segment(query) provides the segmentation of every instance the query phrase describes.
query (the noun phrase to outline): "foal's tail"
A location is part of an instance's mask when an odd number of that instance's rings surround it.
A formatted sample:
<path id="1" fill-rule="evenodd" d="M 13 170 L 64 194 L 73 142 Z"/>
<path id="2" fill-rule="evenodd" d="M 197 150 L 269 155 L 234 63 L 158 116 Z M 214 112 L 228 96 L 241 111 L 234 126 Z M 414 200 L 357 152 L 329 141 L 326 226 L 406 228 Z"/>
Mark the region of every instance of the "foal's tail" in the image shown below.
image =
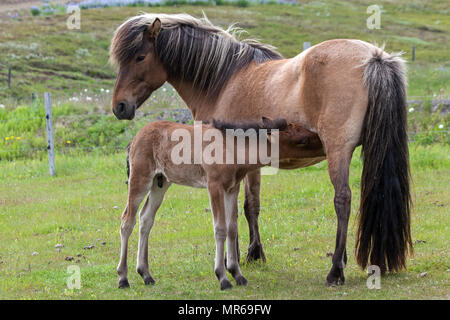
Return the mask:
<path id="1" fill-rule="evenodd" d="M 408 251 L 412 252 L 412 246 L 410 230 L 410 210 L 411 204 L 407 125 L 407 113 L 405 63 L 398 55 L 388 55 L 379 49 L 368 61 L 365 67 L 364 76 L 365 85 L 368 90 L 368 108 L 364 121 L 362 133 L 362 147 L 363 169 L 361 181 L 361 199 L 356 246 L 356 256 L 358 264 L 364 269 L 368 264 L 379 266 L 383 274 L 386 270 L 395 271 L 405 268 Z"/>

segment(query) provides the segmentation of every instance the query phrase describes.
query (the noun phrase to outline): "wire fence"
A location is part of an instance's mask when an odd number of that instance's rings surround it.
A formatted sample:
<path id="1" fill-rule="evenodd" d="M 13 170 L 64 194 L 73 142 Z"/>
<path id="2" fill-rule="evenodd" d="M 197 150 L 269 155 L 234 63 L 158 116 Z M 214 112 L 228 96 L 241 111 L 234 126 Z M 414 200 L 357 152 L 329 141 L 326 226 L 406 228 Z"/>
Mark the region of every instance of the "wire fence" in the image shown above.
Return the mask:
<path id="1" fill-rule="evenodd" d="M 124 152 L 129 142 L 143 125 L 152 119 L 158 119 L 158 114 L 163 114 L 172 112 L 177 110 L 157 110 L 147 113 L 140 112 L 136 117 L 134 121 L 127 124 L 126 128 L 120 133 L 121 137 L 115 136 L 106 138 L 106 143 L 86 144 L 77 144 L 77 137 L 72 137 L 72 141 L 66 141 L 58 137 L 58 141 L 53 146 L 56 154 L 68 154 L 97 153 L 108 154 Z M 43 137 L 36 142 L 24 141 L 19 137 L 9 136 L 11 137 L 3 137 L 4 141 L 4 148 L 0 147 L 0 160 L 8 160 L 41 158 L 45 157 L 51 146 L 44 141 Z M 111 124 L 117 121 L 112 114 L 101 113 L 67 114 L 62 114 L 53 116 L 52 121 L 54 124 L 56 134 L 61 128 L 67 128 L 67 124 L 72 124 L 83 123 L 81 127 L 87 123 L 90 125 L 94 125 L 101 121 L 107 122 L 99 125 L 108 125 L 107 121 L 111 121 Z M 42 137 L 44 134 L 46 123 L 46 114 L 39 109 L 38 115 L 29 117 L 14 117 L 0 119 L 0 128 L 3 123 L 14 126 L 24 123 L 34 122 L 35 127 L 42 129 Z M 448 137 L 450 131 L 445 128 L 439 129 L 435 128 L 434 130 L 422 131 L 417 132 L 413 131 L 408 132 L 409 139 L 412 143 L 416 142 L 417 135 L 422 137 L 430 135 L 445 135 Z M 433 98 L 439 101 L 436 96 L 420 96 L 420 98 Z M 419 96 L 411 96 L 408 98 L 419 98 Z M 183 115 L 185 120 L 190 116 Z"/>
<path id="2" fill-rule="evenodd" d="M 100 151 L 109 154 L 113 152 L 124 152 L 126 149 L 126 145 L 110 145 L 72 146 L 72 142 L 66 142 L 66 145 L 62 146 L 60 145 L 55 148 L 58 154 L 79 153 Z M 35 146 L 25 146 L 11 146 L 11 148 L 5 149 L 0 148 L 0 160 L 4 160 L 5 156 L 9 154 L 11 156 L 16 157 L 21 155 L 27 157 L 27 156 L 31 157 L 40 152 L 45 153 L 49 150 L 47 145 Z M 410 142 L 415 142 L 417 134 L 422 136 L 429 135 L 450 134 L 450 130 L 427 130 L 429 131 L 411 132 L 413 131 L 408 132 Z M 130 127 L 125 134 L 130 137 L 130 141 L 138 131 L 138 126 Z M 38 119 L 45 122 L 45 118 L 39 118 L 30 118 L 16 119 L 19 121 L 34 120 Z M 69 119 L 76 119 L 73 117 L 60 117 L 57 121 L 66 121 Z M 92 120 L 93 121 L 91 116 L 84 116 L 79 118 Z M 16 137 L 12 137 L 11 140 L 18 138 Z M 145 120 L 142 118 L 138 120 Z"/>

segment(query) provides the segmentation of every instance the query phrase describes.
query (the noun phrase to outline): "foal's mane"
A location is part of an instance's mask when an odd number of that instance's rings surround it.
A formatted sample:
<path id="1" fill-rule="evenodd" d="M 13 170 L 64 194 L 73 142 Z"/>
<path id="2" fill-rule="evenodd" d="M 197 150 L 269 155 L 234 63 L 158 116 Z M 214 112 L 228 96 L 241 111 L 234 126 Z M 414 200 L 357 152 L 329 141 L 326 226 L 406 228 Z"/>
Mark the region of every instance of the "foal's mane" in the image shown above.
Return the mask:
<path id="1" fill-rule="evenodd" d="M 200 20 L 187 14 L 150 14 L 146 13 L 131 18 L 122 24 L 115 32 L 110 49 L 110 60 L 113 65 L 119 66 L 128 62 L 135 57 L 136 53 L 142 48 L 144 31 L 156 18 L 160 19 L 162 25 L 161 30 L 156 39 L 155 44 L 156 52 L 163 64 L 170 77 L 192 83 L 194 87 L 210 97 L 217 97 L 221 90 L 232 75 L 253 62 L 258 64 L 269 60 L 282 59 L 282 55 L 271 46 L 252 39 L 238 40 L 236 36 L 240 35 L 244 31 L 232 25 L 226 30 L 212 24 L 205 15 Z"/>
<path id="2" fill-rule="evenodd" d="M 261 129 L 274 130 L 284 131 L 287 127 L 286 119 L 278 118 L 273 120 L 267 119 L 263 122 L 264 121 L 255 121 L 235 122 L 231 122 L 213 119 L 212 126 L 217 129 L 222 131 L 226 131 L 228 129 L 236 130 L 241 129 L 245 131 L 251 129 L 253 129 L 257 131 Z"/>

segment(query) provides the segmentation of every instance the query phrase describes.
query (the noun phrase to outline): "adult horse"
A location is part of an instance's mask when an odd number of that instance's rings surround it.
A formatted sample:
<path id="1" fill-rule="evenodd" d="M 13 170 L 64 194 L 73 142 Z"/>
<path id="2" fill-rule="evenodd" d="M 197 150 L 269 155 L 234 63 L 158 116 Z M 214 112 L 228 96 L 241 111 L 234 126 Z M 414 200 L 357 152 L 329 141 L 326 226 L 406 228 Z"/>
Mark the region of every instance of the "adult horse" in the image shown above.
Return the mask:
<path id="1" fill-rule="evenodd" d="M 335 191 L 334 203 L 337 216 L 337 234 L 331 269 L 327 276 L 327 284 L 344 284 L 344 268 L 347 262 L 346 241 L 350 211 L 351 191 L 349 185 L 349 167 L 354 148 L 361 144 L 364 164 L 361 181 L 361 200 L 356 245 L 356 260 L 363 269 L 369 264 L 379 266 L 382 272 L 399 270 L 405 267 L 408 251 L 412 251 L 410 223 L 409 161 L 407 139 L 406 98 L 406 82 L 403 60 L 363 41 L 342 39 L 326 41 L 312 47 L 293 58 L 285 59 L 272 47 L 253 40 L 238 41 L 235 37 L 233 27 L 226 31 L 210 23 L 206 18 L 198 19 L 186 14 L 142 14 L 126 21 L 115 31 L 110 50 L 110 60 L 119 69 L 113 97 L 113 111 L 118 119 L 133 119 L 135 112 L 152 93 L 167 81 L 174 87 L 190 109 L 195 120 L 222 119 L 226 120 L 259 119 L 263 116 L 285 118 L 318 133 L 324 148 L 323 157 L 292 159 L 280 163 L 281 168 L 298 168 L 311 165 L 327 159 L 329 175 Z M 245 201 L 244 208 L 250 231 L 249 259 L 264 258 L 258 227 L 260 180 L 260 171 L 254 171 L 245 178 Z"/>

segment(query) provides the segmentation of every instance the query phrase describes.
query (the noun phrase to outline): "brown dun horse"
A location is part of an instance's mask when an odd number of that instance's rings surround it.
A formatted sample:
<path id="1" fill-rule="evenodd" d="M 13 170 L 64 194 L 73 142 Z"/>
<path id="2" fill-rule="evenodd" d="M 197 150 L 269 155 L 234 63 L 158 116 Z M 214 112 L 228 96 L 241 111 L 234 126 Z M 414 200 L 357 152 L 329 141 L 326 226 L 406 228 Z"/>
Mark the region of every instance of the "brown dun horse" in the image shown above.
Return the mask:
<path id="1" fill-rule="evenodd" d="M 363 269 L 369 264 L 379 266 L 382 272 L 405 269 L 408 251 L 412 251 L 410 231 L 410 185 L 407 128 L 405 63 L 398 55 L 385 53 L 381 48 L 360 40 L 339 39 L 322 42 L 292 58 L 285 59 L 272 47 L 253 40 L 238 41 L 235 36 L 237 29 L 224 30 L 210 23 L 206 18 L 198 19 L 185 14 L 142 14 L 126 21 L 115 31 L 110 50 L 110 60 L 118 69 L 113 99 L 113 111 L 118 119 L 133 119 L 135 112 L 152 93 L 167 81 L 174 87 L 192 112 L 194 119 L 206 121 L 214 118 L 235 121 L 260 119 L 263 114 L 273 118 L 281 117 L 290 122 L 295 122 L 318 134 L 323 144 L 326 156 L 285 159 L 279 167 L 289 169 L 308 166 L 327 159 L 329 175 L 335 191 L 334 204 L 337 217 L 337 234 L 331 269 L 327 277 L 327 285 L 344 284 L 344 268 L 347 262 L 346 241 L 350 211 L 351 191 L 349 185 L 349 166 L 355 147 L 362 144 L 363 171 L 361 181 L 361 198 L 356 245 L 356 260 Z M 256 170 L 246 175 L 244 209 L 250 231 L 250 241 L 247 259 L 265 259 L 260 239 L 258 220 L 260 205 L 260 171 Z"/>

